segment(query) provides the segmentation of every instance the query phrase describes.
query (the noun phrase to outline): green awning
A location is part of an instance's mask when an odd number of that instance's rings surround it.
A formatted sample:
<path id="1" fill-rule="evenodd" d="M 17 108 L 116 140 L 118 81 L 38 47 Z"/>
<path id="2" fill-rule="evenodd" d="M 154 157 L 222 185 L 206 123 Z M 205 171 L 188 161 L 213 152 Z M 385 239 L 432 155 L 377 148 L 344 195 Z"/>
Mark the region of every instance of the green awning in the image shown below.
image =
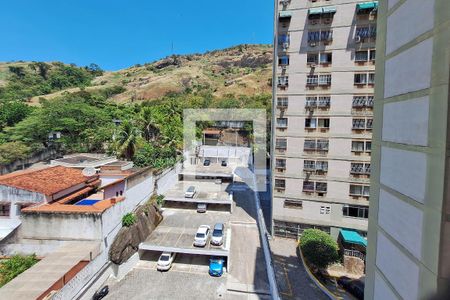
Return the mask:
<path id="1" fill-rule="evenodd" d="M 279 16 L 279 18 L 291 18 L 292 16 L 292 12 L 290 11 L 280 11 Z"/>
<path id="2" fill-rule="evenodd" d="M 334 6 L 329 6 L 321 8 L 323 9 L 323 14 L 332 14 L 336 13 L 336 7 Z"/>
<path id="3" fill-rule="evenodd" d="M 323 8 L 321 7 L 317 8 L 310 8 L 308 12 L 309 15 L 321 15 L 323 12 Z"/>
<path id="4" fill-rule="evenodd" d="M 378 1 L 372 1 L 370 2 L 365 2 L 357 4 L 357 11 L 373 10 L 378 8 Z"/>
<path id="5" fill-rule="evenodd" d="M 340 232 L 344 242 L 352 244 L 356 244 L 362 246 L 367 247 L 367 240 L 362 237 L 358 232 L 351 230 L 341 229 Z"/>

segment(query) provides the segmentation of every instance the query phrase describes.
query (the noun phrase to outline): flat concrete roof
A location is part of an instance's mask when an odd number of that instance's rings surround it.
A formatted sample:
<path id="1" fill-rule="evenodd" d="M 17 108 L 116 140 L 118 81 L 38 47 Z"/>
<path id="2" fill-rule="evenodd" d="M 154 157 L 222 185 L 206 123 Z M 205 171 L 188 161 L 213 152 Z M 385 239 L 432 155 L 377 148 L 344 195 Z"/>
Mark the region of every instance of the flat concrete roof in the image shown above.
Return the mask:
<path id="1" fill-rule="evenodd" d="M 215 163 L 211 162 L 210 166 L 203 166 L 203 164 L 193 165 L 185 165 L 183 169 L 181 170 L 180 174 L 190 176 L 205 176 L 214 177 L 233 178 L 234 174 L 233 173 L 233 168 L 229 166 L 225 167 L 221 166 L 220 163 Z"/>
<path id="2" fill-rule="evenodd" d="M 222 204 L 231 205 L 232 201 L 230 198 L 229 192 L 230 184 L 227 183 L 217 184 L 212 181 L 180 181 L 173 187 L 164 194 L 165 198 L 165 201 L 173 201 L 180 202 L 197 203 Z M 196 193 L 193 198 L 185 198 L 185 190 L 190 186 L 194 186 L 196 189 Z"/>
<path id="3" fill-rule="evenodd" d="M 160 224 L 144 242 L 140 244 L 139 249 L 144 250 L 164 252 L 164 251 L 188 254 L 215 256 L 223 256 L 228 257 L 231 240 L 231 231 L 229 225 L 230 214 L 225 212 L 208 212 L 201 214 L 195 212 L 176 209 L 168 209 L 166 208 L 163 213 L 163 220 Z M 200 225 L 209 225 L 213 229 L 215 223 L 224 223 L 226 232 L 224 238 L 224 244 L 221 246 L 211 246 L 208 239 L 207 246 L 201 248 L 193 245 L 195 235 Z"/>
<path id="4" fill-rule="evenodd" d="M 8 299 L 21 300 L 36 299 L 44 293 L 81 261 L 89 261 L 98 255 L 100 247 L 100 243 L 96 242 L 68 242 L 24 272 L 15 278 L 0 289 L 0 299 Z"/>

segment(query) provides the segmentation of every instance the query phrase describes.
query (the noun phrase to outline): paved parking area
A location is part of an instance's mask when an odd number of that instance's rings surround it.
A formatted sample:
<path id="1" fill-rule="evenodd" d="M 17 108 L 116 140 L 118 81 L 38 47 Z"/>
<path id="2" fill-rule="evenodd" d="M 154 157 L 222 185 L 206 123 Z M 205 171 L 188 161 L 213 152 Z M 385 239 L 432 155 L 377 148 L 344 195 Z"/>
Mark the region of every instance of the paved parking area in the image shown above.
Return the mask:
<path id="1" fill-rule="evenodd" d="M 217 184 L 212 181 L 208 181 L 204 182 L 200 181 L 183 181 L 178 183 L 164 194 L 165 198 L 165 201 L 176 201 L 185 202 L 226 204 L 231 205 L 232 203 L 229 196 L 230 189 L 228 183 Z M 190 186 L 194 186 L 197 191 L 193 198 L 186 198 L 184 194 L 186 190 Z"/>
<path id="2" fill-rule="evenodd" d="M 140 245 L 140 249 L 147 250 L 154 250 L 178 252 L 189 252 L 201 254 L 205 251 L 204 255 L 212 255 L 206 251 L 214 251 L 219 255 L 227 256 L 229 251 L 230 236 L 229 219 L 231 214 L 224 212 L 213 212 L 209 211 L 205 213 L 201 214 L 194 211 L 188 211 L 176 209 L 165 209 L 163 214 L 164 218 L 161 223 L 146 240 Z M 221 246 L 212 246 L 209 242 L 209 238 L 206 247 L 195 247 L 193 244 L 194 238 L 198 228 L 201 225 L 209 225 L 212 229 L 216 223 L 224 223 L 226 232 L 224 238 L 224 244 Z"/>
<path id="3" fill-rule="evenodd" d="M 152 299 L 233 299 L 231 298 L 225 298 L 226 290 L 226 277 L 211 277 L 206 273 L 194 271 L 191 272 L 171 270 L 168 272 L 159 272 L 149 268 L 138 266 L 120 281 L 111 280 L 108 282 L 110 289 L 110 293 L 103 299 L 131 300 Z"/>

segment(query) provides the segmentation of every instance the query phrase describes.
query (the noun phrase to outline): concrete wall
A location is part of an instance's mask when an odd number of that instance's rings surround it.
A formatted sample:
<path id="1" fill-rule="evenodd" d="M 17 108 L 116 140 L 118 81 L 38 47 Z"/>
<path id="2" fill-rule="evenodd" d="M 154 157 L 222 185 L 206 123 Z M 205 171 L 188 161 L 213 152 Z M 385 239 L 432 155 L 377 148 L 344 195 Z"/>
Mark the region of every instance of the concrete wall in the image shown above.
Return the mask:
<path id="1" fill-rule="evenodd" d="M 182 168 L 182 163 L 177 163 L 173 168 L 166 170 L 160 174 L 156 176 L 156 192 L 159 194 L 163 194 L 166 192 L 175 185 L 178 181 L 178 175 L 180 172 Z"/>
<path id="2" fill-rule="evenodd" d="M 446 0 L 380 0 L 377 46 L 377 73 L 376 78 L 374 138 L 372 157 L 372 169 L 369 224 L 366 286 L 365 299 L 428 299 L 440 289 L 448 288 L 450 243 L 448 227 L 450 214 L 448 210 L 449 196 L 449 146 L 450 56 L 450 2 Z"/>
<path id="3" fill-rule="evenodd" d="M 80 213 L 76 214 L 46 213 L 27 213 L 22 216 L 22 224 L 19 229 L 19 235 L 21 239 L 47 240 L 100 240 L 102 237 L 102 222 L 103 216 L 92 214 L 84 214 Z"/>
<path id="4" fill-rule="evenodd" d="M 0 166 L 0 175 L 2 175 L 10 173 L 17 170 L 21 170 L 26 168 L 30 166 L 32 164 L 42 161 L 55 158 L 58 156 L 58 152 L 54 149 L 46 149 L 34 154 L 30 157 L 24 160 L 19 160 L 7 165 L 4 165 Z"/>

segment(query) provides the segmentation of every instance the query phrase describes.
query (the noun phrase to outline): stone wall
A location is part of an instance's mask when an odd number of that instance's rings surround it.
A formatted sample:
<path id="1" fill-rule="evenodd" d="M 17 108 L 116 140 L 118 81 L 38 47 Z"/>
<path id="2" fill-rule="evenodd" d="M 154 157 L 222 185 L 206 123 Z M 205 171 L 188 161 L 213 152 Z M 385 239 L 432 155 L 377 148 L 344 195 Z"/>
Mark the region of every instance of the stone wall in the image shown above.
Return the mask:
<path id="1" fill-rule="evenodd" d="M 136 209 L 136 223 L 129 227 L 125 227 L 121 228 L 110 248 L 109 254 L 110 260 L 114 263 L 119 265 L 127 261 L 132 255 L 138 251 L 139 245 L 142 242 L 148 237 L 162 220 L 162 216 L 158 210 L 157 207 L 151 204 L 146 204 Z"/>

